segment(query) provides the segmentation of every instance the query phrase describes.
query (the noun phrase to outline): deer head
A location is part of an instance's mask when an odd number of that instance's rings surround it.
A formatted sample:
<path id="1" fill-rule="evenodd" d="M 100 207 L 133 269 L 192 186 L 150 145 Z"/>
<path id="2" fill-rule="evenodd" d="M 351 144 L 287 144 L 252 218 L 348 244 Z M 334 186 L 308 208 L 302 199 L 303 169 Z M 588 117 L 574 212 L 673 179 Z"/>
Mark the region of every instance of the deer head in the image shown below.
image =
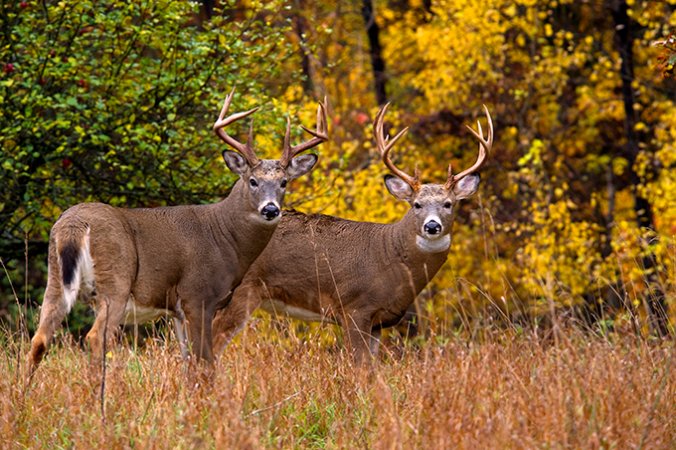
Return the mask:
<path id="1" fill-rule="evenodd" d="M 325 101 L 318 106 L 316 130 L 312 131 L 302 126 L 300 127 L 313 136 L 310 140 L 294 146 L 290 145 L 290 119 L 288 118 L 281 159 L 275 160 L 261 160 L 256 156 L 253 146 L 253 121 L 250 127 L 246 143 L 240 142 L 225 132 L 224 127 L 254 113 L 258 108 L 225 116 L 228 110 L 235 91 L 234 87 L 231 93 L 227 96 L 218 119 L 213 126 L 214 131 L 225 143 L 234 149 L 223 151 L 223 157 L 229 169 L 239 175 L 246 188 L 244 193 L 253 215 L 264 223 L 276 224 L 279 220 L 286 187 L 288 182 L 310 171 L 317 162 L 317 156 L 313 154 L 298 155 L 302 152 L 312 148 L 328 139 Z"/>
<path id="2" fill-rule="evenodd" d="M 417 166 L 412 176 L 397 168 L 390 158 L 390 151 L 396 142 L 407 132 L 408 128 L 403 129 L 391 140 L 385 136 L 383 123 L 388 104 L 379 111 L 374 122 L 374 131 L 377 147 L 381 154 L 383 162 L 394 175 L 386 175 L 385 182 L 388 191 L 397 198 L 408 202 L 412 208 L 408 214 L 413 216 L 416 232 L 416 243 L 419 249 L 425 252 L 434 253 L 448 250 L 451 240 L 451 228 L 454 216 L 454 208 L 457 202 L 474 194 L 478 188 L 480 177 L 474 173 L 480 169 L 492 147 L 493 137 L 493 124 L 488 110 L 484 104 L 488 125 L 488 136 L 484 138 L 483 131 L 478 121 L 478 131 L 466 126 L 479 142 L 479 152 L 476 162 L 469 168 L 457 174 L 453 175 L 450 163 L 448 167 L 448 176 L 445 184 L 422 184 Z"/>

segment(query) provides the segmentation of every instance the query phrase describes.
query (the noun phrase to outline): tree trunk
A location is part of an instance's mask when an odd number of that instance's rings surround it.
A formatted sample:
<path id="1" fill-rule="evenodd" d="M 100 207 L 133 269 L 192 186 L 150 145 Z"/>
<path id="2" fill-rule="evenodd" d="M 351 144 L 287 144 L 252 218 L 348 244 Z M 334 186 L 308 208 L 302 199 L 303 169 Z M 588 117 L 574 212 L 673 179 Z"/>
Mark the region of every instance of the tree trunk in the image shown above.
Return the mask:
<path id="1" fill-rule="evenodd" d="M 655 230 L 652 209 L 649 201 L 640 194 L 639 187 L 641 180 L 634 167 L 639 151 L 638 139 L 635 132 L 636 116 L 634 108 L 635 98 L 632 83 L 634 78 L 633 71 L 633 44 L 632 23 L 628 14 L 628 6 L 626 0 L 611 0 L 610 6 L 615 26 L 615 37 L 617 48 L 621 58 L 620 72 L 622 81 L 622 92 L 625 114 L 626 153 L 629 165 L 632 192 L 634 199 L 634 208 L 639 228 L 652 234 Z M 658 267 L 655 256 L 649 249 L 648 241 L 641 241 L 644 252 L 642 262 L 648 287 L 648 291 L 645 301 L 646 308 L 652 333 L 661 336 L 668 336 L 668 318 L 665 294 L 659 282 Z"/>
<path id="2" fill-rule="evenodd" d="M 204 17 L 206 21 L 210 21 L 213 16 L 215 4 L 215 0 L 202 0 Z"/>
<path id="3" fill-rule="evenodd" d="M 307 24 L 305 19 L 302 15 L 304 3 L 304 0 L 298 0 L 294 2 L 295 6 L 295 10 L 292 16 L 292 20 L 294 31 L 298 38 L 301 57 L 301 67 L 304 75 L 303 80 L 303 88 L 305 93 L 309 94 L 316 95 L 314 84 L 313 68 L 311 63 L 309 51 L 305 34 L 307 31 Z"/>
<path id="4" fill-rule="evenodd" d="M 370 49 L 370 56 L 374 77 L 374 88 L 378 105 L 384 105 L 387 101 L 386 87 L 385 64 L 382 55 L 382 50 L 379 39 L 379 28 L 376 22 L 374 13 L 372 0 L 363 0 L 361 12 L 364 20 L 368 37 Z"/>

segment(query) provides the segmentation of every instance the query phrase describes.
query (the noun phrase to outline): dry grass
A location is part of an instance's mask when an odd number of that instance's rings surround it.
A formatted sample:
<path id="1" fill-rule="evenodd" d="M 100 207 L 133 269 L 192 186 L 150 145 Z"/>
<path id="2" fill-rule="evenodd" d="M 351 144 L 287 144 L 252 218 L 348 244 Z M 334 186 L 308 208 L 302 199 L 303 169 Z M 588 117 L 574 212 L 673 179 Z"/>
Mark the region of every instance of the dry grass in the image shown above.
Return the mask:
<path id="1" fill-rule="evenodd" d="M 7 340 L 0 364 L 0 441 L 2 448 L 91 448 L 104 445 L 108 448 L 519 448 L 676 448 L 676 378 L 672 373 L 675 348 L 672 341 L 653 343 L 628 337 L 611 340 L 570 331 L 549 342 L 525 336 L 501 336 L 478 343 L 459 339 L 443 344 L 424 344 L 420 348 L 408 347 L 397 357 L 383 357 L 371 371 L 354 369 L 341 350 L 312 341 L 294 340 L 280 344 L 274 336 L 248 333 L 233 344 L 216 366 L 215 374 L 207 381 L 187 374 L 186 366 L 179 361 L 177 349 L 158 340 L 133 353 L 128 345 L 117 346 L 109 359 L 105 395 L 105 421 L 101 413 L 99 377 L 88 368 L 88 356 L 76 346 L 65 342 L 50 350 L 28 390 L 22 390 L 17 371 L 26 349 L 21 340 Z"/>

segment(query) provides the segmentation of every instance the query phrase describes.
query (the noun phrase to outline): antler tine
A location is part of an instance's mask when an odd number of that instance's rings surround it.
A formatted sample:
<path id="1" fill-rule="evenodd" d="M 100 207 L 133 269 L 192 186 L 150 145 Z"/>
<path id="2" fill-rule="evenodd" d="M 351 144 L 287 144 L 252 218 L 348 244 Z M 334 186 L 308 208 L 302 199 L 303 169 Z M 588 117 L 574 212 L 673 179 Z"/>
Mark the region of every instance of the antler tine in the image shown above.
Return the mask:
<path id="1" fill-rule="evenodd" d="M 390 171 L 408 184 L 415 192 L 420 189 L 419 171 L 416 165 L 414 172 L 414 176 L 409 175 L 397 167 L 391 160 L 389 155 L 390 151 L 399 139 L 408 132 L 408 126 L 397 133 L 394 138 L 390 139 L 384 135 L 384 117 L 390 103 L 386 103 L 378 112 L 374 121 L 374 135 L 377 147 L 381 155 L 383 162 Z"/>
<path id="2" fill-rule="evenodd" d="M 316 128 L 315 132 L 301 125 L 303 130 L 313 136 L 310 140 L 304 142 L 294 146 L 290 146 L 290 119 L 287 117 L 287 127 L 284 142 L 284 147 L 282 157 L 280 160 L 280 165 L 285 168 L 294 156 L 304 151 L 312 148 L 328 140 L 328 132 L 326 110 L 326 106 L 327 98 L 325 97 L 323 102 L 318 102 Z"/>
<path id="3" fill-rule="evenodd" d="M 253 118 L 250 122 L 247 138 L 246 146 L 249 148 L 253 148 Z"/>
<path id="4" fill-rule="evenodd" d="M 251 166 L 255 166 L 259 161 L 252 147 L 252 123 L 249 130 L 248 140 L 246 144 L 240 142 L 225 132 L 224 128 L 230 124 L 238 120 L 248 116 L 260 109 L 257 107 L 247 111 L 235 113 L 225 118 L 235 92 L 234 86 L 232 90 L 226 98 L 218 119 L 213 126 L 214 131 L 220 139 L 240 153 L 245 157 Z"/>
<path id="5" fill-rule="evenodd" d="M 479 121 L 477 121 L 478 131 L 476 131 L 468 125 L 465 125 L 468 129 L 479 141 L 479 153 L 476 162 L 469 168 L 455 175 L 452 174 L 451 166 L 449 163 L 448 176 L 445 186 L 448 190 L 455 184 L 463 178 L 475 172 L 481 168 L 485 162 L 491 150 L 493 142 L 493 137 L 494 133 L 492 119 L 486 105 L 483 105 L 488 124 L 488 133 L 485 139 L 483 135 L 483 130 Z"/>

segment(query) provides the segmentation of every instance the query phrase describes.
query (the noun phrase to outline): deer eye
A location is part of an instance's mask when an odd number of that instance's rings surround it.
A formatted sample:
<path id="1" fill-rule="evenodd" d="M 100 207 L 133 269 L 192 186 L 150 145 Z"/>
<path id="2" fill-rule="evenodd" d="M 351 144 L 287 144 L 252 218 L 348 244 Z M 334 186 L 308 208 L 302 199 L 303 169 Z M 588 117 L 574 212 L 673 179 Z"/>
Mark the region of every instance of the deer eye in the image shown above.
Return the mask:
<path id="1" fill-rule="evenodd" d="M 287 184 L 287 180 L 285 179 L 283 181 L 282 179 L 280 186 L 282 187 L 280 188 L 285 188 Z"/>
<path id="2" fill-rule="evenodd" d="M 446 201 L 448 202 L 445 202 L 443 206 L 444 206 L 444 208 L 450 209 L 452 207 L 452 203 L 450 201 Z"/>
<path id="3" fill-rule="evenodd" d="M 249 183 L 251 187 L 257 187 L 258 185 L 257 181 L 253 178 L 250 178 Z"/>
<path id="4" fill-rule="evenodd" d="M 421 209 L 422 207 L 420 203 L 416 202 L 414 204 L 414 208 L 417 209 Z"/>

